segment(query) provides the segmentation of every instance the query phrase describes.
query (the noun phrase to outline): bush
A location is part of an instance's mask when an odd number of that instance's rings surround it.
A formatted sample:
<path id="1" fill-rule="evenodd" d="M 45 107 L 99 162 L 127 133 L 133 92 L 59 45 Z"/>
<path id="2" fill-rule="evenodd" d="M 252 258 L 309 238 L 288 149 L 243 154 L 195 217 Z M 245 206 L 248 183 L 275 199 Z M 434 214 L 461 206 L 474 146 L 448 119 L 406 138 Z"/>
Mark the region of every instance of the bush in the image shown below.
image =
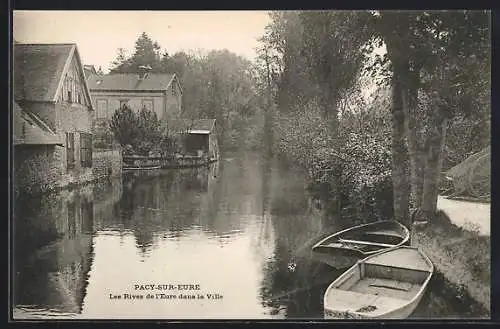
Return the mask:
<path id="1" fill-rule="evenodd" d="M 173 136 L 170 136 L 167 131 L 163 128 L 154 111 L 143 108 L 136 114 L 129 106 L 125 105 L 123 107 L 115 111 L 110 123 L 110 127 L 116 140 L 120 143 L 124 150 L 124 154 L 134 154 L 147 156 L 151 154 L 161 154 L 166 156 L 170 156 L 178 150 L 178 144 Z"/>
<path id="2" fill-rule="evenodd" d="M 386 107 L 373 105 L 366 110 L 353 111 L 340 120 L 339 129 L 339 138 L 335 142 L 329 125 L 322 117 L 315 102 L 309 102 L 304 109 L 289 112 L 285 114 L 277 113 L 274 120 L 275 152 L 281 155 L 285 155 L 286 159 L 304 168 L 307 172 L 311 181 L 311 188 L 328 198 L 336 175 L 340 182 L 340 201 L 343 216 L 359 218 L 386 219 L 392 216 L 391 142 L 390 136 L 390 117 Z"/>
<path id="3" fill-rule="evenodd" d="M 111 131 L 109 121 L 107 120 L 103 120 L 99 119 L 99 120 L 94 121 L 92 132 L 93 136 L 93 147 L 100 149 L 113 149 L 114 139 L 113 132 Z"/>
<path id="4" fill-rule="evenodd" d="M 125 105 L 115 111 L 112 117 L 109 125 L 112 132 L 115 138 L 122 146 L 129 145 L 134 145 L 136 142 L 139 134 L 138 127 L 138 120 L 136 115 L 129 106 Z"/>

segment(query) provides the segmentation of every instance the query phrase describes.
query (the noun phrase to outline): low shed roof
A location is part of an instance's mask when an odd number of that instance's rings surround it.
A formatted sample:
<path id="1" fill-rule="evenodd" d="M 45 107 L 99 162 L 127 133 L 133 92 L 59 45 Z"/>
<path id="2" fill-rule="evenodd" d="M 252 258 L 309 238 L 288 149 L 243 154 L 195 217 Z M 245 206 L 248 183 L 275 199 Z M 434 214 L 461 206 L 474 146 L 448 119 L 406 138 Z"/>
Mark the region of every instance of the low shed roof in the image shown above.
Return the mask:
<path id="1" fill-rule="evenodd" d="M 24 110 L 14 101 L 13 120 L 13 141 L 14 145 L 62 145 L 59 136 L 52 131 L 38 116 L 31 112 Z"/>
<path id="2" fill-rule="evenodd" d="M 215 127 L 216 121 L 215 119 L 178 119 L 169 121 L 169 128 L 173 130 L 173 131 L 182 132 L 193 134 L 209 134 L 213 131 Z"/>

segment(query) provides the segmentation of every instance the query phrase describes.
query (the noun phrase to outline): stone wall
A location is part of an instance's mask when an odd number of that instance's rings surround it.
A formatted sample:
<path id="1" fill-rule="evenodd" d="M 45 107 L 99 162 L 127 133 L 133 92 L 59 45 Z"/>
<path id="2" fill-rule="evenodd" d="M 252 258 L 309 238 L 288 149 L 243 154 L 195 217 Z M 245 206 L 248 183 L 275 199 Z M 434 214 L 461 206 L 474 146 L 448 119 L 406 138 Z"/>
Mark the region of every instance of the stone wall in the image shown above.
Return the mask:
<path id="1" fill-rule="evenodd" d="M 112 177 L 120 175 L 122 171 L 122 155 L 120 149 L 93 149 L 92 159 L 93 171 L 94 179 L 99 179 L 107 177 Z"/>
<path id="2" fill-rule="evenodd" d="M 14 166 L 13 170 L 14 178 L 14 187 L 16 195 L 20 193 L 25 194 L 36 194 L 49 192 L 63 188 L 69 185 L 84 183 L 110 176 L 117 176 L 121 175 L 122 169 L 122 157 L 120 149 L 112 149 L 108 150 L 98 149 L 93 149 L 92 160 L 92 168 L 78 173 L 80 175 L 68 175 L 65 171 L 65 147 L 49 145 L 19 145 L 14 150 Z"/>
<path id="3" fill-rule="evenodd" d="M 51 145 L 20 145 L 15 147 L 13 152 L 14 164 L 13 172 L 14 178 L 14 187 L 16 195 L 19 193 L 35 194 L 42 193 L 57 189 L 61 182 L 64 168 L 61 160 L 63 151 L 63 147 Z"/>

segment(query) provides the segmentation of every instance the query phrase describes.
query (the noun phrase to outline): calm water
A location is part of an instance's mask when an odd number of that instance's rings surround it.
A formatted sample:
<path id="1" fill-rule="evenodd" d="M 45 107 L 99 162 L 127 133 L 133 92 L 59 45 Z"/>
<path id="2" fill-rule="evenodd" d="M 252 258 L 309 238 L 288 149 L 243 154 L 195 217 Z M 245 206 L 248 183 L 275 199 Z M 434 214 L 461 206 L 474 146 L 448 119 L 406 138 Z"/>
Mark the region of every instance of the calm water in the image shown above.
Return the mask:
<path id="1" fill-rule="evenodd" d="M 252 152 L 224 158 L 209 168 L 128 174 L 119 179 L 59 193 L 52 196 L 18 203 L 15 216 L 14 318 L 106 318 L 203 319 L 323 318 L 322 301 L 324 290 L 340 273 L 319 261 L 310 251 L 310 246 L 326 233 L 348 227 L 348 223 L 327 215 L 306 191 L 306 182 L 299 171 L 284 168 L 273 161 L 265 160 Z M 415 315 L 427 317 L 449 317 L 459 313 L 439 296 L 439 288 L 434 288 Z M 179 290 L 179 285 L 193 285 L 195 290 Z"/>

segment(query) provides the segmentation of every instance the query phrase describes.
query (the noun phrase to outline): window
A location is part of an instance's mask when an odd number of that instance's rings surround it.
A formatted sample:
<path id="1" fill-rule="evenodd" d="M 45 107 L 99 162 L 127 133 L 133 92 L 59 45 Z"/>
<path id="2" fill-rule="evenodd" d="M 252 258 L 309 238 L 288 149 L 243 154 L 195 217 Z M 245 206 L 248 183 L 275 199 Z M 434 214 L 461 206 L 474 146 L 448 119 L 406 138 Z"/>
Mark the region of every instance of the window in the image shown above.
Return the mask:
<path id="1" fill-rule="evenodd" d="M 92 134 L 88 133 L 82 133 L 84 132 L 80 133 L 80 158 L 81 166 L 84 167 L 92 167 Z"/>
<path id="2" fill-rule="evenodd" d="M 74 133 L 71 133 L 67 132 L 66 135 L 66 143 L 67 163 L 67 168 L 70 169 L 74 168 L 75 162 L 74 140 Z"/>
<path id="3" fill-rule="evenodd" d="M 154 105 L 153 100 L 149 99 L 146 99 L 142 100 L 142 107 L 147 109 L 151 111 L 155 110 L 154 109 Z"/>
<path id="4" fill-rule="evenodd" d="M 103 99 L 98 99 L 96 102 L 97 107 L 96 116 L 98 118 L 106 118 L 107 116 L 107 100 Z"/>
<path id="5" fill-rule="evenodd" d="M 124 99 L 120 100 L 120 108 L 124 108 L 122 107 L 126 105 L 128 106 L 128 99 Z"/>
<path id="6" fill-rule="evenodd" d="M 74 95 L 73 90 L 73 80 L 70 76 L 68 79 L 67 94 L 67 98 L 68 102 L 72 103 L 73 101 L 73 100 L 72 96 Z"/>
<path id="7" fill-rule="evenodd" d="M 172 82 L 171 88 L 172 96 L 175 96 L 176 95 L 175 84 Z"/>

